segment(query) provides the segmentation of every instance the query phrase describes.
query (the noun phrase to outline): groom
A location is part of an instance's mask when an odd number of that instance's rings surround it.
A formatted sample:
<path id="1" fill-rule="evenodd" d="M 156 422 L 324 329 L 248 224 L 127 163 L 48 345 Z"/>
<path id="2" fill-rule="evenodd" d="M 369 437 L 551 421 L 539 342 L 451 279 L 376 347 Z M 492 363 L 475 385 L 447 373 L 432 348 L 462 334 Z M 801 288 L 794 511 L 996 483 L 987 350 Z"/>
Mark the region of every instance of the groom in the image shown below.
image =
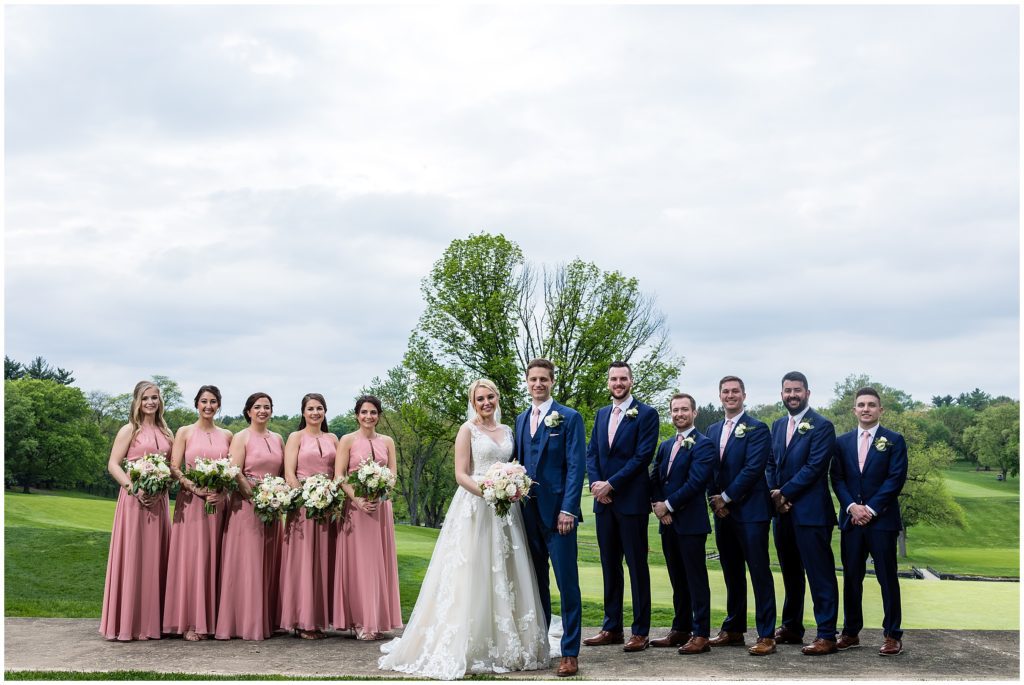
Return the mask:
<path id="1" fill-rule="evenodd" d="M 527 388 L 532 400 L 531 407 L 516 418 L 515 456 L 535 482 L 523 506 L 524 523 L 537 578 L 547 626 L 551 624 L 551 607 L 548 561 L 550 557 L 560 595 L 564 633 L 561 640 L 561 660 L 556 673 L 559 677 L 577 674 L 581 634 L 581 600 L 577 563 L 577 521 L 581 519 L 580 502 L 585 470 L 585 436 L 582 418 L 575 410 L 559 404 L 550 397 L 554 378 L 554 365 L 546 359 L 535 359 L 529 363 L 526 373 Z"/>

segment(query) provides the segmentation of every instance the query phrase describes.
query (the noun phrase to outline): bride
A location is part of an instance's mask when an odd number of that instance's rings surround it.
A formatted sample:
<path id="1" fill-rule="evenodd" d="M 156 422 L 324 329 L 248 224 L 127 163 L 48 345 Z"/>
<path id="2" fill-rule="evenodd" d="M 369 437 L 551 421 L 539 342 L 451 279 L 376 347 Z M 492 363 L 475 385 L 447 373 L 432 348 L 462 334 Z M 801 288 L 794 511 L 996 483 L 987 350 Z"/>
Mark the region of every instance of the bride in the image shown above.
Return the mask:
<path id="1" fill-rule="evenodd" d="M 508 461 L 513 451 L 512 430 L 500 422 L 499 392 L 493 382 L 481 378 L 469 386 L 469 420 L 460 428 L 455 443 L 455 476 L 459 487 L 449 507 L 414 609 L 402 636 L 382 646 L 379 668 L 439 679 L 457 679 L 468 673 L 503 673 L 515 670 L 535 670 L 548 666 L 549 642 L 540 598 L 519 506 L 513 506 L 507 517 L 500 517 L 483 501 L 480 481 L 493 462 Z"/>

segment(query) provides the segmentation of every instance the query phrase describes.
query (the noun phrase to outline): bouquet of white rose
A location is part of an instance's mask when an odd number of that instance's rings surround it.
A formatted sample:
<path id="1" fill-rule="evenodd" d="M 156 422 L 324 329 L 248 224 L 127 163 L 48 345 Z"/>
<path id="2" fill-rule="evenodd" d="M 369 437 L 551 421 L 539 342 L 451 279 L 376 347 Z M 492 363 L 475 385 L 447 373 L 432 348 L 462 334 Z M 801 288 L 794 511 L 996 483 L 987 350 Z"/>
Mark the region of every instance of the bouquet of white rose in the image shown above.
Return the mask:
<path id="1" fill-rule="evenodd" d="M 510 462 L 496 462 L 489 468 L 481 485 L 484 499 L 488 504 L 494 508 L 498 516 L 507 516 L 513 503 L 529 496 L 529 491 L 533 483 L 532 479 L 528 476 L 524 467 L 516 461 Z"/>
<path id="2" fill-rule="evenodd" d="M 397 476 L 386 466 L 378 464 L 370 455 L 362 461 L 357 469 L 349 474 L 347 482 L 353 486 L 356 496 L 371 500 L 377 500 L 385 498 L 395 486 Z"/>
<path id="3" fill-rule="evenodd" d="M 240 471 L 239 467 L 231 465 L 229 458 L 213 459 L 197 457 L 192 468 L 186 470 L 184 475 L 196 485 L 210 490 L 221 491 L 232 491 L 237 489 L 238 485 L 236 478 Z M 213 514 L 216 510 L 216 505 L 207 501 L 204 506 L 206 514 Z"/>
<path id="4" fill-rule="evenodd" d="M 141 491 L 149 495 L 154 495 L 164 492 L 169 489 L 172 483 L 171 473 L 165 456 L 158 454 L 146 454 L 136 460 L 126 461 L 121 465 L 131 481 L 129 490 L 133 495 Z"/>
<path id="5" fill-rule="evenodd" d="M 344 498 L 344 493 L 333 480 L 323 474 L 314 474 L 303 481 L 302 486 L 301 497 L 307 519 L 314 519 L 322 521 L 338 519 L 341 515 Z"/>
<path id="6" fill-rule="evenodd" d="M 291 511 L 299 507 L 302 503 L 302 490 L 290 487 L 284 478 L 268 474 L 254 483 L 252 500 L 257 517 L 263 522 L 268 525 L 283 518 Z"/>

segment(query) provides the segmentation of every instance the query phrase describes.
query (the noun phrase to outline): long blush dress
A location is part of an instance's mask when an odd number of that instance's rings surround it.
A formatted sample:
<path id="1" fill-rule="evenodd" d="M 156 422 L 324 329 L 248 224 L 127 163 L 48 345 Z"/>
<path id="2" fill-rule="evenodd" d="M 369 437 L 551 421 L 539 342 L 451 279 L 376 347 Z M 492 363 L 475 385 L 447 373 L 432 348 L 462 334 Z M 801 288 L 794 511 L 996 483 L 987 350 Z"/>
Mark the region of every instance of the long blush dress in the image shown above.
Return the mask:
<path id="1" fill-rule="evenodd" d="M 167 583 L 163 613 L 163 633 L 184 634 L 191 630 L 200 635 L 214 634 L 216 624 L 218 565 L 222 530 L 228 505 L 224 500 L 219 503 L 214 514 L 205 514 L 204 500 L 183 489 L 177 495 L 174 512 L 167 572 Z M 194 466 L 196 458 L 218 459 L 228 457 L 229 439 L 219 428 L 207 433 L 196 428 L 186 443 L 183 469 Z"/>
<path id="2" fill-rule="evenodd" d="M 231 498 L 222 539 L 220 589 L 215 636 L 218 640 L 238 637 L 248 640 L 262 640 L 270 637 L 275 626 L 282 529 L 279 520 L 266 525 L 256 515 L 253 503 L 236 491 Z M 278 476 L 283 475 L 283 444 L 280 436 L 270 432 L 259 434 L 250 431 L 246 445 L 243 472 L 250 482 L 262 480 L 265 475 Z"/>
<path id="3" fill-rule="evenodd" d="M 160 495 L 152 506 L 147 508 L 122 488 L 117 501 L 110 543 L 99 633 L 109 640 L 132 640 L 161 639 L 161 605 L 165 584 L 170 528 L 167 493 Z M 126 460 L 133 461 L 148 453 L 168 454 L 172 443 L 155 427 L 143 426 L 127 451 Z"/>
<path id="4" fill-rule="evenodd" d="M 338 539 L 339 550 L 339 566 L 343 577 L 335 581 L 336 590 L 343 585 L 346 627 L 369 632 L 382 632 L 401 627 L 402 623 L 392 503 L 384 499 L 374 514 L 367 514 L 350 502 L 346 502 L 343 530 Z M 356 471 L 364 459 L 371 456 L 371 441 L 361 437 L 355 440 L 350 450 L 349 473 Z M 386 466 L 388 459 L 387 445 L 382 438 L 373 438 L 372 454 L 375 462 Z"/>
<path id="5" fill-rule="evenodd" d="M 279 592 L 279 612 L 277 624 L 281 629 L 313 631 L 325 629 L 330 621 L 333 544 L 333 524 L 306 518 L 304 508 L 289 513 L 282 544 Z M 324 435 L 315 438 L 303 432 L 300 437 L 296 474 L 300 482 L 317 472 L 333 478 L 336 448 Z"/>

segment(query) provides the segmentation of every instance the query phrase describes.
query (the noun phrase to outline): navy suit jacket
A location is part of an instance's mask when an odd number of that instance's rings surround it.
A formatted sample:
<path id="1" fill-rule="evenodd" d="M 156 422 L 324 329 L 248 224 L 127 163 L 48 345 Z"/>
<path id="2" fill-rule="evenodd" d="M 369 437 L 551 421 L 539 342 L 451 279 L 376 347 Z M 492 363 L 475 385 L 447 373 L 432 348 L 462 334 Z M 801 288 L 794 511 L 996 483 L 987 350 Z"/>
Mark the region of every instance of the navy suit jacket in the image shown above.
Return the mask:
<path id="1" fill-rule="evenodd" d="M 594 499 L 594 513 L 600 513 L 609 507 L 622 514 L 635 515 L 645 515 L 650 513 L 650 484 L 648 472 L 657 444 L 659 432 L 659 416 L 655 409 L 634 399 L 628 410 L 635 407 L 638 411 L 637 417 L 621 416 L 613 441 L 610 447 L 607 439 L 612 410 L 611 405 L 599 409 L 596 416 L 587 453 L 587 472 L 590 483 L 606 480 L 613 488 L 611 505 L 605 505 Z"/>
<path id="2" fill-rule="evenodd" d="M 531 407 L 517 417 L 515 428 L 516 441 L 514 454 L 534 481 L 530 496 L 535 497 L 542 521 L 549 528 L 555 528 L 559 512 L 564 511 L 573 514 L 582 522 L 580 505 L 585 469 L 585 433 L 582 418 L 575 410 L 553 402 L 547 415 L 542 417 L 537 429 L 537 443 L 533 441 L 529 433 Z M 562 418 L 561 422 L 555 427 L 548 427 L 544 419 L 556 412 Z"/>
<path id="3" fill-rule="evenodd" d="M 731 517 L 737 522 L 746 523 L 767 521 L 771 519 L 772 508 L 765 473 L 766 466 L 771 457 L 771 445 L 769 432 L 766 424 L 744 412 L 736 418 L 724 455 L 717 463 L 713 484 L 708 494 L 726 493 L 732 501 L 726 505 Z M 708 429 L 707 436 L 712 442 L 717 456 L 724 420 L 712 424 Z M 739 437 L 734 433 L 740 424 L 745 426 L 744 437 Z"/>
<path id="4" fill-rule="evenodd" d="M 794 524 L 803 525 L 832 526 L 836 524 L 835 510 L 828 486 L 828 472 L 835 440 L 835 429 L 830 421 L 813 410 L 808 410 L 802 420 L 812 425 L 805 433 L 795 430 L 788 449 L 785 444 L 789 415 L 785 416 L 774 422 L 772 430 L 772 451 L 775 458 L 769 462 L 766 473 L 770 489 L 780 489 L 782 493 L 793 505 L 790 511 Z"/>
<path id="5" fill-rule="evenodd" d="M 906 483 L 908 468 L 908 456 L 906 444 L 902 435 L 880 426 L 868 451 L 863 472 L 859 469 L 858 444 L 859 429 L 843 434 L 836 440 L 831 470 L 832 486 L 840 503 L 840 530 L 848 530 L 852 525 L 847 510 L 852 503 L 866 505 L 876 512 L 876 517 L 866 526 L 880 530 L 899 531 L 902 527 L 898 496 Z M 882 452 L 876 446 L 883 436 L 888 444 Z"/>
<path id="6" fill-rule="evenodd" d="M 659 532 L 664 533 L 668 528 L 679 534 L 710 534 L 711 528 L 705 494 L 713 479 L 718 452 L 713 442 L 695 430 L 689 434 L 695 441 L 692 447 L 681 446 L 669 472 L 668 465 L 676 437 L 665 440 L 659 447 L 654 467 L 650 474 L 651 502 L 667 501 L 672 508 L 672 523 L 670 527 L 659 523 Z"/>

